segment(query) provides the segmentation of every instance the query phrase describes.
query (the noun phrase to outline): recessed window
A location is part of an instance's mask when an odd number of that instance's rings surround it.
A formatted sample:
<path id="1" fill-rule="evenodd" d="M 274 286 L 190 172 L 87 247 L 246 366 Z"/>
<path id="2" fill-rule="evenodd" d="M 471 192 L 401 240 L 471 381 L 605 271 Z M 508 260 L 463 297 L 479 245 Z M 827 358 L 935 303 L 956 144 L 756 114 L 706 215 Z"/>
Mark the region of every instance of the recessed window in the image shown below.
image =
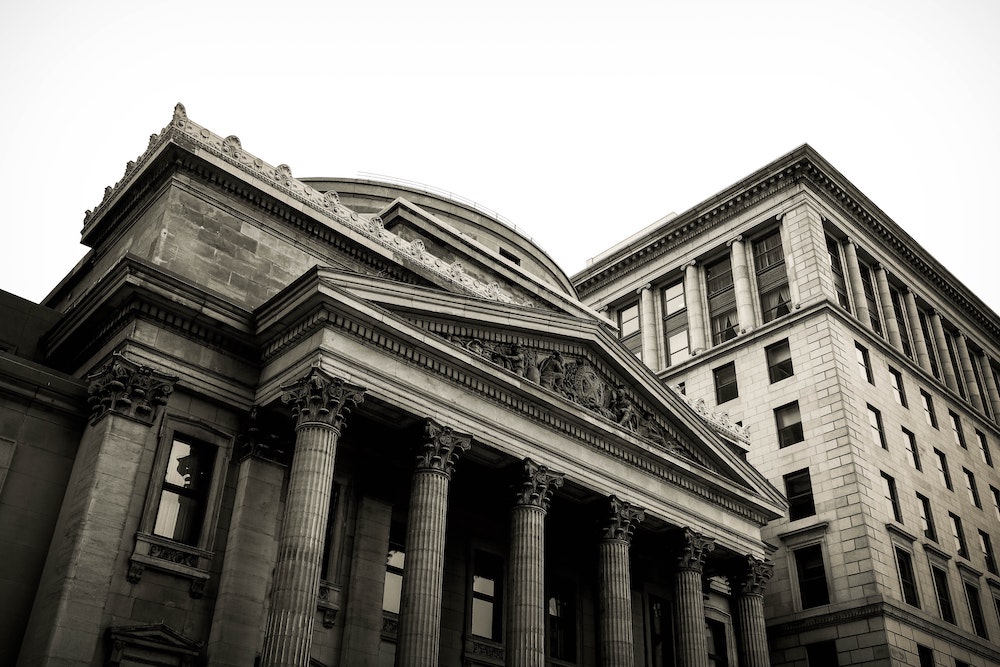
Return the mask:
<path id="1" fill-rule="evenodd" d="M 499 247 L 499 254 L 506 259 L 516 265 L 520 266 L 521 262 L 520 258 L 516 255 L 507 250 L 502 247 Z"/>
<path id="2" fill-rule="evenodd" d="M 663 291 L 664 315 L 664 333 L 666 345 L 666 354 L 671 366 L 682 362 L 688 359 L 690 355 L 689 345 L 688 320 L 683 280 L 668 286 Z"/>
<path id="3" fill-rule="evenodd" d="M 780 229 L 775 231 L 753 243 L 754 264 L 762 313 L 762 322 L 767 323 L 790 312 L 790 295 L 780 234 Z"/>
<path id="4" fill-rule="evenodd" d="M 986 568 L 991 574 L 998 574 L 998 568 L 990 537 L 985 531 L 978 530 L 981 550 Z"/>
<path id="5" fill-rule="evenodd" d="M 963 468 L 963 472 L 968 496 L 970 501 L 975 507 L 980 508 L 982 507 L 975 480 L 974 474 L 966 468 Z"/>
<path id="6" fill-rule="evenodd" d="M 894 398 L 898 404 L 904 407 L 908 407 L 903 382 L 902 374 L 897 370 L 889 366 L 890 382 Z"/>
<path id="7" fill-rule="evenodd" d="M 172 444 L 162 484 L 153 534 L 195 547 L 198 543 L 205 514 L 207 497 L 212 481 L 213 463 L 217 448 L 209 444 L 175 438 Z"/>
<path id="8" fill-rule="evenodd" d="M 789 503 L 789 519 L 793 521 L 805 517 L 815 515 L 815 509 L 810 475 L 808 468 L 793 472 L 783 476 L 786 495 Z"/>
<path id="9" fill-rule="evenodd" d="M 961 367 L 957 356 L 955 339 L 957 335 L 946 327 L 944 330 L 944 338 L 946 345 L 948 357 L 954 370 L 956 377 L 956 387 L 960 396 L 967 399 L 967 391 L 961 373 Z"/>
<path id="10" fill-rule="evenodd" d="M 884 449 L 887 449 L 886 440 L 884 434 L 881 416 L 880 412 L 872 406 L 868 404 L 867 408 L 871 433 L 874 444 Z"/>
<path id="11" fill-rule="evenodd" d="M 963 528 L 961 518 L 953 513 L 949 512 L 950 526 L 951 524 L 954 546 L 957 554 L 964 558 L 968 558 L 968 552 Z"/>
<path id="12" fill-rule="evenodd" d="M 738 397 L 738 392 L 737 379 L 734 362 L 731 362 L 713 370 L 713 374 L 716 394 L 717 404 L 721 404 Z"/>
<path id="13" fill-rule="evenodd" d="M 911 465 L 918 471 L 922 469 L 920 459 L 919 452 L 914 434 L 904 427 L 902 429 L 904 448 L 908 459 Z"/>
<path id="14" fill-rule="evenodd" d="M 928 539 L 935 542 L 937 541 L 932 512 L 929 499 L 921 494 L 917 493 L 919 517 L 923 534 Z"/>
<path id="15" fill-rule="evenodd" d="M 786 378 L 791 377 L 794 373 L 789 343 L 786 339 L 765 348 L 770 382 L 774 383 Z"/>
<path id="16" fill-rule="evenodd" d="M 829 604 L 830 600 L 821 545 L 816 544 L 793 550 L 796 567 L 801 604 L 803 609 Z"/>
<path id="17" fill-rule="evenodd" d="M 803 430 L 797 401 L 778 408 L 774 410 L 779 443 L 779 447 L 786 447 L 804 440 Z"/>
<path id="18" fill-rule="evenodd" d="M 476 636 L 499 641 L 501 637 L 503 612 L 501 604 L 503 587 L 502 562 L 498 556 L 478 550 L 474 554 L 474 566 L 472 588 L 471 633 Z"/>
<path id="19" fill-rule="evenodd" d="M 922 645 L 918 645 L 917 650 L 919 663 L 919 667 L 935 667 L 935 663 L 933 651 L 931 648 Z"/>
<path id="20" fill-rule="evenodd" d="M 401 545 L 391 543 L 387 555 L 383 594 L 383 611 L 399 614 L 400 609 L 403 573 L 405 562 L 405 553 Z"/>
<path id="21" fill-rule="evenodd" d="M 549 658 L 575 663 L 577 654 L 577 600 L 575 583 L 571 580 L 561 577 L 552 577 L 552 581 L 549 585 L 549 592 L 546 603 L 546 613 L 547 623 L 546 634 L 547 654 Z"/>
<path id="22" fill-rule="evenodd" d="M 990 487 L 991 495 L 993 500 L 994 510 L 996 516 L 999 521 L 1000 519 L 1000 490 L 999 490 L 991 485 Z"/>
<path id="23" fill-rule="evenodd" d="M 955 624 L 955 619 L 954 612 L 950 596 L 947 573 L 944 569 L 935 565 L 931 565 L 932 578 L 936 595 L 940 617 L 948 623 Z"/>
<path id="24" fill-rule="evenodd" d="M 903 521 L 897 493 L 895 481 L 893 477 L 884 472 L 880 472 L 883 484 L 883 492 L 890 512 L 893 518 L 896 522 L 902 523 Z"/>
<path id="25" fill-rule="evenodd" d="M 707 291 L 711 325 L 713 346 L 735 338 L 739 332 L 739 325 L 732 270 L 731 257 L 727 255 L 721 259 L 706 266 Z"/>
<path id="26" fill-rule="evenodd" d="M 896 545 L 895 551 L 897 566 L 904 602 L 915 607 L 920 607 L 919 598 L 911 554 L 907 551 Z"/>
<path id="27" fill-rule="evenodd" d="M 856 344 L 856 357 L 861 377 L 869 383 L 874 385 L 874 379 L 867 348 L 857 343 Z"/>
<path id="28" fill-rule="evenodd" d="M 978 430 L 976 430 L 976 437 L 980 452 L 980 456 L 985 464 L 990 467 L 993 467 L 992 457 L 991 454 L 986 436 Z"/>
<path id="29" fill-rule="evenodd" d="M 931 426 L 936 429 L 938 426 L 931 396 L 925 391 L 920 389 L 921 405 L 924 415 L 925 421 Z"/>
<path id="30" fill-rule="evenodd" d="M 873 331 L 880 336 L 884 336 L 874 284 L 873 271 L 868 265 L 863 262 L 859 262 L 859 269 L 865 298 L 869 312 L 870 324 Z"/>
<path id="31" fill-rule="evenodd" d="M 805 645 L 806 651 L 808 667 L 839 667 L 838 655 L 836 647 L 836 643 L 833 639 Z"/>
<path id="32" fill-rule="evenodd" d="M 971 582 L 967 580 L 963 582 L 974 630 L 977 635 L 988 640 L 988 634 L 981 604 L 979 588 Z"/>
<path id="33" fill-rule="evenodd" d="M 630 352 L 640 358 L 642 344 L 641 340 L 639 306 L 637 302 L 623 308 L 618 311 L 618 319 L 621 341 Z"/>
<path id="34" fill-rule="evenodd" d="M 929 322 L 930 315 L 923 310 L 918 310 L 918 318 L 928 355 L 928 360 L 933 376 L 938 379 L 941 379 L 940 369 L 935 340 L 932 334 Z"/>
<path id="35" fill-rule="evenodd" d="M 949 410 L 949 423 L 951 428 L 953 439 L 956 445 L 964 449 L 967 448 L 959 416 L 954 412 Z"/>
<path id="36" fill-rule="evenodd" d="M 910 334 L 902 297 L 900 290 L 894 285 L 890 284 L 889 288 L 890 292 L 890 298 L 900 337 L 900 342 L 902 350 L 907 357 L 913 359 L 914 357 Z"/>
<path id="37" fill-rule="evenodd" d="M 847 312 L 851 312 L 849 297 L 841 255 L 840 243 L 832 237 L 827 236 L 826 241 L 830 264 L 833 275 L 834 287 L 839 305 Z"/>
<path id="38" fill-rule="evenodd" d="M 709 667 L 729 667 L 726 631 L 726 627 L 724 623 L 714 619 L 706 618 L 706 635 L 708 654 L 708 663 Z"/>
<path id="39" fill-rule="evenodd" d="M 953 490 L 953 488 L 951 480 L 946 457 L 944 453 L 935 448 L 934 451 L 940 481 L 948 490 Z"/>

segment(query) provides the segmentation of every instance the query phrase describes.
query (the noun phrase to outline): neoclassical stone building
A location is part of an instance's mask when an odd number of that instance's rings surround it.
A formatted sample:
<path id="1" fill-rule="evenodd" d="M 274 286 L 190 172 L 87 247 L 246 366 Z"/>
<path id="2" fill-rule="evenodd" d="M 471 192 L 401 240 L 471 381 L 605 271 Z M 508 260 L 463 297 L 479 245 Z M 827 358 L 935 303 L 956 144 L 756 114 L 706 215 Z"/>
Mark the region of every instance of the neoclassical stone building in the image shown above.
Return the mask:
<path id="1" fill-rule="evenodd" d="M 774 548 L 762 538 L 762 526 L 786 514 L 786 500 L 747 460 L 748 432 L 725 418 L 693 408 L 623 346 L 615 327 L 580 301 L 566 275 L 523 235 L 473 207 L 415 188 L 358 180 L 303 180 L 244 151 L 239 141 L 198 126 L 179 105 L 171 121 L 84 220 L 82 240 L 91 250 L 40 306 L 6 295 L 0 301 L 0 543 L 6 566 L 0 582 L 0 663 L 25 665 L 628 665 L 769 666 L 762 602 Z"/>

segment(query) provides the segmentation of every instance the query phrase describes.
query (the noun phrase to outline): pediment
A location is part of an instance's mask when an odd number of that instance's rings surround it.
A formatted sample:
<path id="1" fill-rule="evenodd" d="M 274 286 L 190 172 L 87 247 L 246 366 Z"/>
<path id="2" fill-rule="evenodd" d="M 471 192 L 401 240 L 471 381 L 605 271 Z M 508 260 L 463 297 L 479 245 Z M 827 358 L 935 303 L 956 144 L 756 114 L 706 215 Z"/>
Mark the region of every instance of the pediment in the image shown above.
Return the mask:
<path id="1" fill-rule="evenodd" d="M 157 624 L 111 627 L 107 629 L 107 639 L 110 645 L 108 665 L 133 664 L 140 662 L 144 664 L 175 665 L 182 667 L 193 665 L 201 650 L 201 644 L 185 636 L 162 623 Z"/>

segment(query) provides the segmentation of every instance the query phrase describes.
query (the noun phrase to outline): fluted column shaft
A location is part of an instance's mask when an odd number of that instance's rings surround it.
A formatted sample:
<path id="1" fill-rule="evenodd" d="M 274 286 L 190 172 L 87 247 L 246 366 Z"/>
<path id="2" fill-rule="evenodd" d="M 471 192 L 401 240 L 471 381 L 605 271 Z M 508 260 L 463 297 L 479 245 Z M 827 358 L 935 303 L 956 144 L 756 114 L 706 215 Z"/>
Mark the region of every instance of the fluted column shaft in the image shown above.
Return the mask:
<path id="1" fill-rule="evenodd" d="M 880 264 L 875 271 L 875 276 L 878 296 L 882 311 L 885 316 L 885 327 L 889 343 L 899 350 L 902 350 L 902 341 L 898 322 L 893 304 L 886 270 Z"/>
<path id="2" fill-rule="evenodd" d="M 599 590 L 601 615 L 599 620 L 601 664 L 605 667 L 624 667 L 635 665 L 635 653 L 632 626 L 632 611 L 629 548 L 635 528 L 645 515 L 642 510 L 612 496 L 610 500 L 610 518 L 603 530 L 603 538 L 599 547 Z"/>
<path id="3" fill-rule="evenodd" d="M 984 377 L 989 401 L 992 408 L 994 421 L 1000 423 L 1000 387 L 998 387 L 996 379 L 992 371 L 992 359 L 987 355 L 981 356 Z"/>
<path id="4" fill-rule="evenodd" d="M 977 382 L 970 353 L 968 347 L 966 337 L 964 333 L 959 333 L 956 339 L 958 350 L 959 361 L 961 365 L 961 371 L 957 379 L 964 382 L 970 402 L 981 411 L 984 409 L 983 397 Z"/>
<path id="5" fill-rule="evenodd" d="M 739 324 L 740 331 L 751 331 L 754 327 L 754 316 L 752 292 L 745 246 L 741 236 L 730 241 L 731 249 L 731 263 Z"/>
<path id="6" fill-rule="evenodd" d="M 511 539 L 509 559 L 508 625 L 506 659 L 507 667 L 545 667 L 545 653 L 544 522 L 552 494 L 563 482 L 563 474 L 549 472 L 547 468 L 527 459 L 523 462 L 524 472 L 521 485 L 517 488 L 511 520 Z"/>
<path id="7" fill-rule="evenodd" d="M 735 600 L 737 641 L 741 667 L 770 667 L 764 612 L 763 595 L 766 584 L 773 573 L 773 564 L 749 556 L 741 569 L 729 577 Z"/>
<path id="8" fill-rule="evenodd" d="M 284 388 L 283 401 L 290 404 L 297 419 L 295 452 L 292 461 L 285 507 L 285 517 L 279 544 L 261 663 L 266 667 L 283 666 L 307 667 L 309 663 L 316 606 L 337 444 L 343 425 L 344 414 L 363 399 L 363 390 L 314 368 L 307 377 Z"/>
<path id="9" fill-rule="evenodd" d="M 640 298 L 640 317 L 642 349 L 642 361 L 654 371 L 659 370 L 658 341 L 660 337 L 660 328 L 658 320 L 655 314 L 653 291 L 649 283 L 638 290 Z"/>
<path id="10" fill-rule="evenodd" d="M 704 560 L 714 548 L 714 541 L 690 530 L 685 530 L 675 581 L 675 619 L 677 631 L 677 649 L 678 663 L 687 667 L 709 667 L 706 639 L 705 611 L 703 597 L 703 572 Z"/>
<path id="11" fill-rule="evenodd" d="M 684 281 L 685 299 L 688 321 L 689 346 L 692 355 L 703 352 L 707 346 L 703 303 L 697 266 L 694 262 L 690 262 L 685 267 Z"/>
<path id="12" fill-rule="evenodd" d="M 921 367 L 930 374 L 931 370 L 930 359 L 927 344 L 929 343 L 924 339 L 923 328 L 920 323 L 919 314 L 912 291 L 906 290 L 903 296 L 905 308 L 917 361 Z"/>
<path id="13" fill-rule="evenodd" d="M 461 453 L 469 449 L 472 439 L 428 420 L 425 425 L 425 439 L 417 458 L 417 464 L 412 480 L 406 537 L 406 564 L 403 576 L 396 660 L 397 667 L 435 667 L 439 662 L 444 557 L 449 486 L 454 464 Z"/>
<path id="14" fill-rule="evenodd" d="M 849 281 L 849 287 L 851 291 L 854 303 L 856 316 L 861 321 L 862 325 L 871 330 L 871 316 L 864 290 L 856 246 L 853 241 L 848 239 L 843 246 Z"/>
<path id="15" fill-rule="evenodd" d="M 937 312 L 933 312 L 930 316 L 933 334 L 937 345 L 939 365 L 942 371 L 943 378 L 947 386 L 954 391 L 958 391 L 957 377 L 950 353 L 941 317 Z"/>

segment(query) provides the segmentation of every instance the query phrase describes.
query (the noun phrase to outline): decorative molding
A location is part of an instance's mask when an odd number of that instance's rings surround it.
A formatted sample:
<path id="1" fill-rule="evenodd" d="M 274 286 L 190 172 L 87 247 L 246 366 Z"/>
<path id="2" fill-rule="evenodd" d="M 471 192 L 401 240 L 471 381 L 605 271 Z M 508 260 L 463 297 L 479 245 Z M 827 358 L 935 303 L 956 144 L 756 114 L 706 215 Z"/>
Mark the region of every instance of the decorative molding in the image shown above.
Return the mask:
<path id="1" fill-rule="evenodd" d="M 805 540 L 820 536 L 826 533 L 829 525 L 829 521 L 821 521 L 799 528 L 778 534 L 776 537 L 783 542 Z"/>
<path id="2" fill-rule="evenodd" d="M 911 544 L 915 542 L 917 538 L 896 524 L 892 523 L 886 523 L 885 525 L 887 532 Z"/>
<path id="3" fill-rule="evenodd" d="M 749 555 L 738 565 L 734 563 L 732 571 L 727 576 L 733 589 L 744 595 L 751 595 L 762 596 L 768 582 L 774 574 L 774 564 L 769 560 L 762 560 Z"/>
<path id="4" fill-rule="evenodd" d="M 421 471 L 435 471 L 450 476 L 459 457 L 471 448 L 472 439 L 470 435 L 454 432 L 451 427 L 443 426 L 428 418 L 424 424 L 424 438 L 416 457 L 416 470 Z"/>
<path id="5" fill-rule="evenodd" d="M 159 658 L 158 664 L 191 667 L 198 663 L 204 645 L 185 636 L 162 623 L 147 625 L 108 627 L 106 631 L 106 637 L 108 645 L 107 664 L 112 667 L 137 664 L 134 660 L 145 663 L 151 654 Z"/>
<path id="6" fill-rule="evenodd" d="M 129 360 L 123 354 L 115 352 L 108 363 L 97 372 L 88 375 L 86 379 L 90 382 L 88 402 L 91 408 L 91 424 L 111 412 L 138 420 L 149 425 L 153 422 L 157 408 L 166 404 L 178 378 L 166 375 L 145 366 L 141 366 Z"/>
<path id="7" fill-rule="evenodd" d="M 208 551 L 153 535 L 138 532 L 134 550 L 129 559 L 127 579 L 130 583 L 138 584 L 147 568 L 152 568 L 191 580 L 189 593 L 192 598 L 199 599 L 204 595 L 206 582 L 211 578 L 210 570 L 213 553 Z"/>
<path id="8" fill-rule="evenodd" d="M 677 558 L 678 569 L 702 572 L 706 558 L 715 548 L 715 540 L 685 527 L 679 546 L 679 552 Z"/>
<path id="9" fill-rule="evenodd" d="M 703 398 L 695 399 L 687 396 L 682 390 L 680 386 L 675 384 L 669 387 L 675 394 L 695 411 L 702 420 L 715 430 L 728 437 L 750 446 L 751 440 L 749 428 L 740 426 L 734 423 L 727 412 L 712 412 Z"/>
<path id="10" fill-rule="evenodd" d="M 613 495 L 608 498 L 609 502 L 608 506 L 609 514 L 601 529 L 603 540 L 616 540 L 631 543 L 636 527 L 645 517 L 644 510 Z"/>
<path id="11" fill-rule="evenodd" d="M 313 367 L 306 376 L 293 383 L 281 387 L 282 394 L 281 401 L 290 406 L 293 416 L 296 420 L 296 429 L 311 423 L 318 423 L 342 430 L 347 413 L 357 405 L 363 402 L 365 389 L 330 375 L 318 367 Z"/>
<path id="12" fill-rule="evenodd" d="M 548 467 L 539 465 L 527 458 L 523 462 L 523 473 L 520 485 L 515 492 L 515 506 L 528 506 L 539 507 L 544 511 L 548 511 L 552 496 L 557 489 L 561 487 L 564 481 L 564 474 L 550 471 Z"/>

